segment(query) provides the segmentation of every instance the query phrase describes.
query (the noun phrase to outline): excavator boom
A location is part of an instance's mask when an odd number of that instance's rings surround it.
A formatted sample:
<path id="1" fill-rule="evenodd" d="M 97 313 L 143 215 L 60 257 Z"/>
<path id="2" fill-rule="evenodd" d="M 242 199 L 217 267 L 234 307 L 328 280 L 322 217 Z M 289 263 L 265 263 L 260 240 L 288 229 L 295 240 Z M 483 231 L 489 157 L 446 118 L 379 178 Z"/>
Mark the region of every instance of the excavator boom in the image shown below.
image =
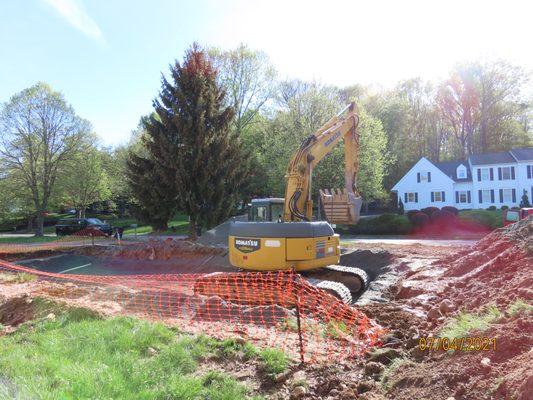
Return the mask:
<path id="1" fill-rule="evenodd" d="M 362 200 L 356 190 L 356 182 L 359 165 L 359 135 L 358 130 L 359 118 L 355 103 L 351 103 L 338 114 L 327 122 L 312 135 L 306 138 L 292 158 L 287 169 L 284 213 L 283 218 L 284 222 L 297 221 L 310 221 L 312 217 L 313 202 L 311 196 L 311 186 L 313 169 L 323 158 L 329 154 L 338 142 L 344 139 L 345 149 L 345 186 L 342 191 L 334 190 L 319 190 L 323 211 L 327 220 L 331 223 L 354 224 L 358 221 Z"/>

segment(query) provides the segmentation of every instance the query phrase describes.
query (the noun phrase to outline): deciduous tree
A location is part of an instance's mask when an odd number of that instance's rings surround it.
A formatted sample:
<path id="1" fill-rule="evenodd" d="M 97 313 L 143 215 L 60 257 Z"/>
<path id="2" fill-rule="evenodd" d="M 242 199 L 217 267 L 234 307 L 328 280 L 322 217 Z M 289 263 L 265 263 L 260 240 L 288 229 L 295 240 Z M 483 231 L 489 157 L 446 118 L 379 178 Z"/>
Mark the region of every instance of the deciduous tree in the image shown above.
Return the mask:
<path id="1" fill-rule="evenodd" d="M 90 123 L 76 115 L 74 109 L 67 103 L 62 95 L 43 83 L 39 83 L 14 95 L 7 103 L 2 106 L 0 113 L 0 161 L 3 165 L 5 170 L 18 174 L 21 179 L 21 183 L 30 194 L 37 219 L 36 236 L 43 236 L 43 229 L 44 213 L 47 211 L 59 172 L 78 152 L 91 129 Z"/>

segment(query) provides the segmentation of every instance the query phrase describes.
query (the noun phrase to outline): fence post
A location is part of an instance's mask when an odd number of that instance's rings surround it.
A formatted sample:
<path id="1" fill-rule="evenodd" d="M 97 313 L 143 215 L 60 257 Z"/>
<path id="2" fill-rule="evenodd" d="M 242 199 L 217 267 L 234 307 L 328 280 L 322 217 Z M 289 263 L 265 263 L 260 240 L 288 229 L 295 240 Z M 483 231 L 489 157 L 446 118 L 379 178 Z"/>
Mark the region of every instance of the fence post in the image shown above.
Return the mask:
<path id="1" fill-rule="evenodd" d="M 301 327 L 301 320 L 300 297 L 300 288 L 295 286 L 297 275 L 293 267 L 292 272 L 292 278 L 293 286 L 296 290 L 296 308 L 297 326 L 299 339 L 300 359 L 300 363 L 303 364 L 305 363 L 304 348 L 303 339 L 303 335 Z"/>
<path id="2" fill-rule="evenodd" d="M 95 244 L 94 240 L 94 236 L 91 232 L 90 235 L 92 243 L 93 248 Z"/>

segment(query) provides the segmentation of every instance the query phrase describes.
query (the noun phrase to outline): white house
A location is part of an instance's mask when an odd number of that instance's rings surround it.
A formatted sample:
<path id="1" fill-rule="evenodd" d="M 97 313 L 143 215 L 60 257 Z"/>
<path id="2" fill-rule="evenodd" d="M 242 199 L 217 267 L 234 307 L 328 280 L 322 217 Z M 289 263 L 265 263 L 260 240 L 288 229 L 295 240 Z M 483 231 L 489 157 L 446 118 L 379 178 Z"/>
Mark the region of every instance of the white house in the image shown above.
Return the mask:
<path id="1" fill-rule="evenodd" d="M 454 161 L 438 163 L 434 163 L 423 157 L 396 183 L 392 189 L 404 203 L 405 210 L 420 209 L 431 206 L 439 207 L 448 206 L 453 206 L 459 209 L 487 208 L 494 205 L 498 208 L 504 205 L 509 207 L 518 206 L 524 193 L 527 193 L 530 203 L 533 198 L 533 147 L 513 149 L 505 152 L 471 155 L 466 161 Z"/>

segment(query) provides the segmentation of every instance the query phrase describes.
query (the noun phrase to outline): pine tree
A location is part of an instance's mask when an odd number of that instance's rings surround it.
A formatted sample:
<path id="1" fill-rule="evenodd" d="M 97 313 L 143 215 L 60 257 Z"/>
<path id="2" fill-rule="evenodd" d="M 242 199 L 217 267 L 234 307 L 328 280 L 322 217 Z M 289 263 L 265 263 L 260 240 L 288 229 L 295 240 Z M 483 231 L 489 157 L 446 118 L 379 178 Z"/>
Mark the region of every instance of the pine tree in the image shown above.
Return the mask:
<path id="1" fill-rule="evenodd" d="M 141 120 L 140 128 L 143 132 L 141 137 L 142 151 L 131 150 L 127 162 L 127 177 L 135 199 L 134 213 L 142 222 L 150 224 L 156 232 L 168 229 L 168 222 L 176 212 L 177 206 L 177 190 L 175 178 L 176 174 L 175 163 L 169 161 L 176 156 L 176 148 L 171 145 L 167 132 L 155 114 Z"/>
<path id="2" fill-rule="evenodd" d="M 189 232 L 191 238 L 195 240 L 197 227 L 212 227 L 228 217 L 234 209 L 241 191 L 247 183 L 249 172 L 249 158 L 245 155 L 238 137 L 230 132 L 230 125 L 234 116 L 233 108 L 224 106 L 225 91 L 217 84 L 216 73 L 205 52 L 195 43 L 188 51 L 182 66 L 178 61 L 171 67 L 171 79 L 162 78 L 162 87 L 159 98 L 154 101 L 155 110 L 161 122 L 161 130 L 168 141 L 167 146 L 175 151 L 174 153 L 164 152 L 158 161 L 170 168 L 175 167 L 176 186 L 180 194 L 178 199 L 180 208 L 190 216 Z"/>
<path id="3" fill-rule="evenodd" d="M 400 198 L 398 206 L 398 214 L 400 215 L 404 215 L 405 209 L 404 210 L 404 205 L 402 199 Z"/>
<path id="4" fill-rule="evenodd" d="M 520 207 L 522 208 L 526 208 L 531 207 L 531 205 L 528 197 L 527 192 L 525 189 L 521 198 Z"/>

